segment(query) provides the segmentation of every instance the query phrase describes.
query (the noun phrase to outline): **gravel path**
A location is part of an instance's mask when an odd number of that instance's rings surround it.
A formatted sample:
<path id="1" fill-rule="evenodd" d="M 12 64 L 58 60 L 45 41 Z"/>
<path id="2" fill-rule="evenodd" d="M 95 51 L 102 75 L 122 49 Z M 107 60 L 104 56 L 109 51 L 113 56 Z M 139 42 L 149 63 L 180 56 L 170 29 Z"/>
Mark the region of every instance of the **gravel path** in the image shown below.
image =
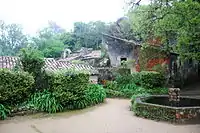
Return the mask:
<path id="1" fill-rule="evenodd" d="M 41 118 L 35 119 L 32 118 L 23 120 L 23 119 L 16 118 L 13 120 L 0 121 L 0 133 L 200 133 L 200 125 L 181 125 L 177 126 L 170 124 L 161 122 L 157 122 L 136 117 L 135 117 L 131 111 L 129 111 L 129 106 L 130 102 L 129 100 L 107 99 L 107 103 L 93 108 L 86 111 L 83 111 L 69 116 L 67 113 L 59 115 L 52 117 Z"/>

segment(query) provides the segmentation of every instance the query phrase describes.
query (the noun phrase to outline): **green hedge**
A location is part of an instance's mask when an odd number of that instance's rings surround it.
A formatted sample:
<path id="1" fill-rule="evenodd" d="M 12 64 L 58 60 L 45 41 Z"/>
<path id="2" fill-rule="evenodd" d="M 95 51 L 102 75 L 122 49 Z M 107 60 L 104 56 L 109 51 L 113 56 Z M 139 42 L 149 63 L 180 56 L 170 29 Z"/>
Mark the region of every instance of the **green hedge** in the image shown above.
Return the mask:
<path id="1" fill-rule="evenodd" d="M 74 101 L 79 101 L 85 98 L 85 91 L 87 88 L 87 87 L 89 80 L 89 75 L 87 74 L 79 73 L 75 74 L 63 73 L 48 73 L 46 78 L 48 81 L 48 90 L 54 94 L 56 98 L 63 107 L 65 107 L 74 103 Z"/>
<path id="2" fill-rule="evenodd" d="M 19 104 L 27 100 L 30 95 L 31 90 L 34 83 L 34 77 L 29 74 L 25 72 L 15 71 L 11 71 L 3 69 L 0 69 L 0 103 L 9 106 Z"/>
<path id="3" fill-rule="evenodd" d="M 164 85 L 165 81 L 165 79 L 163 75 L 157 72 L 149 71 L 143 71 L 139 73 L 140 77 L 140 85 L 145 88 L 161 87 Z"/>

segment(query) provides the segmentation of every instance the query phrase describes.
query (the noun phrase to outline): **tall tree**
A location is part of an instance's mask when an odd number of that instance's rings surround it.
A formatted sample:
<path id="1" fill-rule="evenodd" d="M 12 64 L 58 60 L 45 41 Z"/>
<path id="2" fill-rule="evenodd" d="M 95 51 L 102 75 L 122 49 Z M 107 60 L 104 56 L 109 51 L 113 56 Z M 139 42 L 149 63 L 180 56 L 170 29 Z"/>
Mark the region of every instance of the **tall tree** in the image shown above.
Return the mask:
<path id="1" fill-rule="evenodd" d="M 43 53 L 45 57 L 52 58 L 56 58 L 61 57 L 62 51 L 64 50 L 65 46 L 61 39 L 60 38 L 61 36 L 64 32 L 64 30 L 55 23 L 51 22 L 50 22 L 48 26 L 39 31 L 37 36 L 32 38 L 33 43 L 32 46 L 43 52 L 41 53 Z"/>
<path id="2" fill-rule="evenodd" d="M 100 49 L 100 47 L 102 36 L 102 32 L 104 32 L 106 30 L 107 26 L 104 22 L 98 21 L 94 21 L 96 22 L 91 22 L 87 23 L 79 22 L 74 23 L 74 38 L 76 38 L 76 42 L 81 46 L 83 47 L 87 47 L 95 49 Z"/>
<path id="3" fill-rule="evenodd" d="M 200 8 L 200 2 L 193 0 L 151 0 L 151 4 L 145 7 L 139 6 L 135 6 L 129 13 L 130 17 L 132 15 L 133 29 L 135 25 L 138 34 L 142 37 L 143 41 L 147 41 L 148 39 L 152 39 L 160 38 L 164 48 L 168 51 L 175 51 L 179 53 L 185 59 L 192 58 L 196 60 L 200 60 L 200 44 L 199 40 L 200 34 L 200 12 L 199 14 Z"/>
<path id="4" fill-rule="evenodd" d="M 16 24 L 5 24 L 5 22 L 4 21 L 0 21 L 0 55 L 12 55 L 12 56 L 17 54 L 21 48 L 23 48 L 27 46 L 28 42 L 27 36 L 23 34 L 22 27 L 20 25 Z"/>

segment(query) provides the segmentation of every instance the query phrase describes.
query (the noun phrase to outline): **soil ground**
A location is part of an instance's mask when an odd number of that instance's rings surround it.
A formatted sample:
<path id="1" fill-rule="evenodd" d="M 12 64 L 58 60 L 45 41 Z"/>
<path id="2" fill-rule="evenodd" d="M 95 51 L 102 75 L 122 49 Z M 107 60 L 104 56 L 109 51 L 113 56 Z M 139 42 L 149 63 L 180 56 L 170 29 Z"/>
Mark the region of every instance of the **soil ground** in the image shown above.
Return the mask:
<path id="1" fill-rule="evenodd" d="M 16 117 L 9 119 L 11 120 L 0 121 L 0 133 L 200 133 L 200 125 L 174 125 L 169 123 L 159 122 L 154 121 L 141 118 L 135 117 L 131 111 L 129 111 L 130 101 L 128 100 L 111 99 L 107 99 L 105 104 L 99 105 L 98 106 L 79 111 L 68 112 L 51 115 L 44 116 L 44 114 L 39 114 L 30 116 Z"/>

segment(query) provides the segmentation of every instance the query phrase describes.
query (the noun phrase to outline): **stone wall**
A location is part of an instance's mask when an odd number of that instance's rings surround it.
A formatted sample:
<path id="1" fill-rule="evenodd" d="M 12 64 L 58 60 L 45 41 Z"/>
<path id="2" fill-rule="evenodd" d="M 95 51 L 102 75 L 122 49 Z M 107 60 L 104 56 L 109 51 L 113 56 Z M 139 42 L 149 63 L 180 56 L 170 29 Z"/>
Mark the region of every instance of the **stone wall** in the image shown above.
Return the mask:
<path id="1" fill-rule="evenodd" d="M 127 58 L 127 60 L 134 60 L 134 47 L 131 45 L 126 43 L 126 42 L 111 38 L 107 37 L 105 37 L 104 36 L 103 41 L 104 44 L 107 49 L 109 57 L 111 62 L 111 66 L 116 67 L 121 65 L 121 58 Z"/>
<path id="2" fill-rule="evenodd" d="M 98 68 L 99 73 L 98 78 L 98 82 L 101 83 L 104 81 L 102 80 L 113 80 L 114 76 L 112 72 L 112 69 L 114 68 L 106 67 L 104 68 Z"/>

